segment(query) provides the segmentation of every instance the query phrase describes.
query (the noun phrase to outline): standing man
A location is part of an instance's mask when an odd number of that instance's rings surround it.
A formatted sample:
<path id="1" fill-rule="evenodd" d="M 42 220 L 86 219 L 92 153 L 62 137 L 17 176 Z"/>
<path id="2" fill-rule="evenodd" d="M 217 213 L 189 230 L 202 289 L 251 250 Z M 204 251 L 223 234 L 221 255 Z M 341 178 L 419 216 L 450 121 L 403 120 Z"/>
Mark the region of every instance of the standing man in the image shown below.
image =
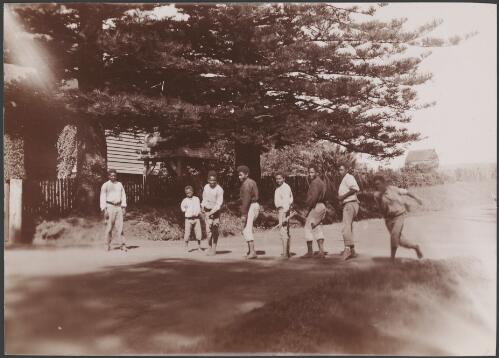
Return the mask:
<path id="1" fill-rule="evenodd" d="M 201 204 L 205 219 L 206 227 L 206 231 L 209 247 L 207 255 L 211 256 L 216 254 L 216 248 L 219 234 L 220 212 L 223 202 L 223 196 L 224 192 L 221 186 L 217 182 L 217 175 L 215 171 L 210 171 L 208 174 L 208 184 L 205 185 L 203 191 Z"/>
<path id="2" fill-rule="evenodd" d="M 240 189 L 241 211 L 241 219 L 244 227 L 243 232 L 243 236 L 247 243 L 248 247 L 248 252 L 246 256 L 247 259 L 256 259 L 257 257 L 254 246 L 253 227 L 254 220 L 258 217 L 260 208 L 258 201 L 260 199 L 256 182 L 249 177 L 249 167 L 242 165 L 237 168 L 239 180 L 242 182 Z"/>
<path id="3" fill-rule="evenodd" d="M 348 173 L 345 165 L 339 165 L 339 172 L 342 179 L 338 191 L 338 199 L 342 205 L 342 225 L 343 223 L 342 233 L 345 247 L 342 256 L 344 260 L 356 257 L 353 238 L 353 222 L 359 211 L 359 201 L 357 197 L 357 193 L 360 189 L 353 175 Z"/>
<path id="4" fill-rule="evenodd" d="M 418 245 L 406 239 L 402 234 L 406 213 L 405 203 L 402 196 L 408 196 L 412 198 L 422 205 L 422 200 L 406 189 L 399 188 L 391 185 L 387 185 L 383 176 L 376 176 L 374 179 L 377 191 L 374 193 L 375 199 L 385 218 L 385 223 L 387 228 L 390 233 L 391 249 L 391 260 L 395 262 L 395 257 L 398 246 L 400 246 L 411 249 L 415 251 L 419 259 L 423 258 L 423 253 Z"/>
<path id="5" fill-rule="evenodd" d="M 109 180 L 102 185 L 100 196 L 100 208 L 104 216 L 104 219 L 106 223 L 106 228 L 105 233 L 107 244 L 107 250 L 111 250 L 112 232 L 113 228 L 116 228 L 117 233 L 120 238 L 121 245 L 120 246 L 121 250 L 127 251 L 123 230 L 123 222 L 126 211 L 126 194 L 123 186 L 117 179 L 117 170 L 111 169 L 108 173 Z"/>
<path id="6" fill-rule="evenodd" d="M 290 258 L 290 238 L 289 223 L 290 209 L 293 202 L 293 196 L 292 191 L 289 185 L 285 182 L 283 173 L 277 173 L 275 176 L 277 187 L 275 191 L 274 200 L 275 206 L 278 212 L 278 216 L 280 231 L 280 236 L 282 241 L 283 249 L 281 256 L 284 260 Z"/>
<path id="7" fill-rule="evenodd" d="M 309 258 L 313 257 L 313 240 L 316 239 L 319 249 L 318 258 L 325 258 L 324 245 L 324 235 L 322 229 L 322 222 L 326 213 L 325 199 L 326 187 L 325 183 L 319 178 L 317 170 L 315 166 L 310 166 L 308 171 L 310 182 L 305 205 L 306 211 L 305 232 L 305 236 L 307 243 L 307 253 L 302 258 Z"/>

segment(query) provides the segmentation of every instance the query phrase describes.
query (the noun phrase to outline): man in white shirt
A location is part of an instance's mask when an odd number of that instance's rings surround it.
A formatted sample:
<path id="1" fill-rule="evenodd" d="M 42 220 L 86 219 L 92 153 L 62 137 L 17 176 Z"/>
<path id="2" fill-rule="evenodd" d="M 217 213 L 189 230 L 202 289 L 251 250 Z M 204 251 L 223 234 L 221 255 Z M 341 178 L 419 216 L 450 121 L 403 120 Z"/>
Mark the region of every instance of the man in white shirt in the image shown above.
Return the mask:
<path id="1" fill-rule="evenodd" d="M 185 231 L 184 236 L 185 248 L 187 249 L 192 230 L 194 230 L 195 237 L 198 243 L 198 251 L 201 251 L 201 239 L 202 235 L 200 218 L 201 210 L 200 202 L 198 197 L 193 195 L 194 191 L 192 186 L 185 186 L 185 192 L 186 196 L 181 203 L 180 207 L 185 216 Z"/>
<path id="2" fill-rule="evenodd" d="M 121 243 L 120 248 L 125 251 L 127 250 L 123 231 L 123 222 L 126 211 L 126 195 L 122 184 L 117 179 L 117 174 L 116 170 L 112 169 L 109 172 L 109 180 L 102 185 L 100 196 L 100 208 L 104 216 L 106 223 L 106 228 L 105 232 L 107 243 L 107 249 L 109 252 L 112 239 L 112 233 L 113 227 L 116 228 L 117 234 L 119 235 Z"/>
<path id="3" fill-rule="evenodd" d="M 343 216 L 342 221 L 343 227 L 342 232 L 345 248 L 342 254 L 343 259 L 346 260 L 356 257 L 353 238 L 353 222 L 359 211 L 359 201 L 357 197 L 357 193 L 360 189 L 353 175 L 349 174 L 345 166 L 340 164 L 339 171 L 340 175 L 342 178 L 338 191 L 338 199 L 342 205 L 343 209 Z"/>
<path id="4" fill-rule="evenodd" d="M 206 231 L 209 247 L 207 255 L 216 255 L 216 248 L 219 234 L 220 212 L 223 202 L 223 196 L 224 192 L 221 186 L 217 182 L 217 176 L 215 171 L 210 171 L 208 174 L 208 184 L 206 184 L 203 190 L 201 207 L 204 213 L 206 227 Z"/>
<path id="5" fill-rule="evenodd" d="M 277 173 L 275 176 L 277 187 L 275 191 L 274 200 L 275 206 L 278 212 L 278 216 L 280 231 L 280 236 L 282 241 L 283 249 L 281 256 L 284 259 L 289 259 L 290 255 L 290 242 L 289 221 L 290 209 L 293 202 L 293 196 L 292 191 L 289 185 L 285 181 L 283 173 Z"/>

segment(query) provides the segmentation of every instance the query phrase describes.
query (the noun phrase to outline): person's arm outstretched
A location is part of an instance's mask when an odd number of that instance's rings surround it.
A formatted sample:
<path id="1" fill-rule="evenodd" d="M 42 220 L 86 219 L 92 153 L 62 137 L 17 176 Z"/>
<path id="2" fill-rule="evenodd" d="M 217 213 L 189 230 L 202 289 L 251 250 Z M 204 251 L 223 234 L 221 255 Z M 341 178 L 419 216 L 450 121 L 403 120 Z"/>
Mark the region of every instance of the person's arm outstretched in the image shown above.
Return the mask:
<path id="1" fill-rule="evenodd" d="M 416 201 L 420 205 L 424 204 L 423 203 L 422 199 L 420 198 L 415 194 L 408 190 L 406 190 L 405 193 L 405 195 L 410 197 Z"/>

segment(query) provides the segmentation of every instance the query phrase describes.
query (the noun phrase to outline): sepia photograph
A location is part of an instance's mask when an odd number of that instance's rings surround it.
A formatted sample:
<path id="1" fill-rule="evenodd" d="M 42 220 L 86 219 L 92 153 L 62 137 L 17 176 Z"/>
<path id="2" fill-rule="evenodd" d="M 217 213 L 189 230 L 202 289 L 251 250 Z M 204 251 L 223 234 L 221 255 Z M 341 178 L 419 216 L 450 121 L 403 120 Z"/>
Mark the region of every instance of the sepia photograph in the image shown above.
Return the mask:
<path id="1" fill-rule="evenodd" d="M 27 2 L 3 4 L 4 354 L 34 356 L 217 355 L 305 355 L 496 356 L 497 301 L 497 5 L 493 3 L 353 3 L 324 2 L 182 3 Z"/>

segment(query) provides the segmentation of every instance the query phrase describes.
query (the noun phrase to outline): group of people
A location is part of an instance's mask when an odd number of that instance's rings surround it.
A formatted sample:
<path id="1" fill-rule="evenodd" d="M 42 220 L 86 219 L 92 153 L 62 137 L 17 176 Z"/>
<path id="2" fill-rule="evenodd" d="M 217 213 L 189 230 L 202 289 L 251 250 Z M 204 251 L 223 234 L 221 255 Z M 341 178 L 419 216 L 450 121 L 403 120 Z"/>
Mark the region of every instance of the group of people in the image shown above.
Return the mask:
<path id="1" fill-rule="evenodd" d="M 277 212 L 282 248 L 281 258 L 290 259 L 290 220 L 294 215 L 304 219 L 304 234 L 307 250 L 302 258 L 324 258 L 326 254 L 324 247 L 325 236 L 321 226 L 326 214 L 326 184 L 320 177 L 316 167 L 310 166 L 308 170 L 309 186 L 303 211 L 293 209 L 293 194 L 291 188 L 285 181 L 284 173 L 275 173 L 276 188 L 274 195 L 274 202 Z M 192 186 L 185 187 L 185 197 L 180 204 L 185 220 L 184 242 L 187 249 L 193 233 L 201 252 L 202 226 L 200 221 L 204 219 L 208 246 L 207 255 L 215 255 L 219 236 L 220 216 L 224 200 L 224 191 L 217 181 L 216 171 L 210 171 L 200 199 L 195 194 Z M 399 246 L 414 250 L 418 258 L 424 257 L 420 246 L 405 238 L 402 234 L 406 213 L 406 207 L 403 196 L 409 196 L 422 205 L 421 199 L 406 189 L 388 185 L 382 175 L 374 178 L 376 191 L 373 195 L 385 219 L 385 223 L 390 235 L 391 259 L 395 259 L 396 252 Z M 121 249 L 126 250 L 123 228 L 123 220 L 126 208 L 126 195 L 122 184 L 117 181 L 117 174 L 115 170 L 109 170 L 109 180 L 101 187 L 100 206 L 106 222 L 106 234 L 107 250 L 111 249 L 112 231 L 114 227 L 120 238 Z M 342 234 L 345 248 L 340 255 L 345 261 L 357 257 L 353 236 L 353 223 L 359 212 L 359 200 L 357 194 L 360 189 L 354 176 L 348 172 L 345 166 L 341 165 L 338 169 L 342 179 L 338 189 L 338 199 L 342 206 Z M 242 234 L 247 245 L 246 259 L 257 259 L 253 233 L 254 223 L 260 213 L 259 194 L 257 183 L 249 177 L 250 172 L 247 166 L 242 165 L 237 168 L 238 177 L 241 182 L 240 193 L 240 213 L 242 224 Z M 314 254 L 313 247 L 314 239 L 318 247 L 318 252 Z"/>

